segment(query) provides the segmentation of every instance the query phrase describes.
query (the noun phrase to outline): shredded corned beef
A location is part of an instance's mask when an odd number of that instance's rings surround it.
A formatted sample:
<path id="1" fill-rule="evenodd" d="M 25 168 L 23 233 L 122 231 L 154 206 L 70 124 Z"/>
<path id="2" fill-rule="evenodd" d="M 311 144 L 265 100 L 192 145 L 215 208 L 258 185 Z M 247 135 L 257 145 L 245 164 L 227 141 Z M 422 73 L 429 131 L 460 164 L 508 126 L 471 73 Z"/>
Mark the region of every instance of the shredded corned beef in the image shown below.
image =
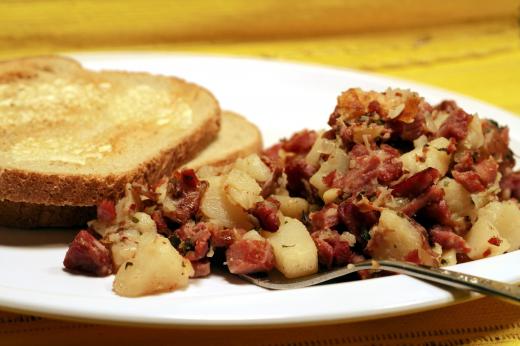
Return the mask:
<path id="1" fill-rule="evenodd" d="M 287 210 L 305 226 L 316 248 L 319 265 L 326 269 L 358 262 L 388 250 L 407 262 L 439 265 L 441 252 L 454 250 L 458 263 L 474 259 L 467 235 L 478 216 L 477 204 L 497 200 L 520 199 L 520 173 L 512 171 L 515 161 L 509 146 L 509 131 L 490 120 L 481 120 L 463 110 L 453 101 L 444 101 L 434 107 L 413 91 L 395 89 L 379 92 L 350 89 L 341 94 L 328 122 L 330 126 L 324 133 L 304 129 L 263 151 L 259 156 L 271 175 L 254 181 L 244 193 L 251 198 L 247 208 L 232 198 L 227 201 L 234 208 L 225 220 L 216 220 L 204 214 L 201 205 L 211 179 L 204 180 L 192 169 L 183 169 L 151 186 L 134 184 L 130 189 L 131 203 L 117 205 L 110 201 L 102 201 L 97 207 L 97 219 L 88 231 L 81 231 L 71 244 L 64 261 L 65 268 L 101 276 L 112 273 L 111 235 L 130 229 L 135 232 L 139 225 L 125 223 L 124 218 L 132 218 L 137 211 L 149 215 L 148 221 L 158 233 L 167 237 L 174 248 L 192 264 L 195 278 L 210 275 L 211 266 L 225 263 L 231 273 L 242 274 L 272 271 L 276 262 L 273 248 L 268 239 L 258 238 L 269 232 L 278 232 Z M 403 155 L 440 137 L 448 139 L 450 144 L 416 157 L 416 168 Z M 502 246 L 502 237 L 490 237 L 480 257 L 492 255 L 490 248 Z M 464 192 L 460 200 L 451 201 L 453 194 L 442 182 L 450 181 Z M 396 229 L 413 233 L 393 243 L 386 242 Z M 470 203 L 473 209 L 462 213 L 456 207 L 463 202 Z M 295 203 L 291 208 L 283 208 L 279 201 L 290 199 Z M 478 138 L 479 145 L 468 146 L 467 138 Z M 426 158 L 427 153 L 442 152 L 448 155 Z M 91 234 L 94 230 L 104 236 L 100 242 Z M 371 270 L 360 273 L 362 279 L 372 276 Z M 407 245 L 401 253 L 395 252 L 402 244 Z M 387 224 L 381 221 L 390 213 Z M 432 162 L 431 167 L 425 167 L 425 162 Z"/>

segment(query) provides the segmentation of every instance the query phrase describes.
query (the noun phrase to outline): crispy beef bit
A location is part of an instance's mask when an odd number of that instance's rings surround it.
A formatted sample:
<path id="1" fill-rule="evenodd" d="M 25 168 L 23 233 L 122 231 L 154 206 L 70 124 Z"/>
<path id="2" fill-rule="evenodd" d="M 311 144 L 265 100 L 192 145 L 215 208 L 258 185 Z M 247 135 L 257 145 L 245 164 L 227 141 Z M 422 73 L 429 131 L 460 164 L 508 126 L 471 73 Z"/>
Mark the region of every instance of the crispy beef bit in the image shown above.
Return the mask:
<path id="1" fill-rule="evenodd" d="M 315 231 L 311 235 L 312 239 L 313 239 L 318 250 L 318 260 L 321 265 L 329 269 L 334 265 L 339 266 L 354 262 L 356 254 L 352 252 L 350 243 L 344 239 L 342 237 L 337 231 L 328 229 Z"/>
<path id="2" fill-rule="evenodd" d="M 76 236 L 70 245 L 63 262 L 66 269 L 96 276 L 106 276 L 112 274 L 112 259 L 109 250 L 91 234 L 85 230 L 81 230 Z"/>
<path id="3" fill-rule="evenodd" d="M 421 261 L 419 255 L 419 251 L 420 250 L 416 249 L 409 252 L 409 253 L 404 256 L 404 261 L 416 264 L 421 264 Z"/>
<path id="4" fill-rule="evenodd" d="M 437 243 L 442 246 L 443 250 L 454 249 L 458 253 L 462 253 L 467 254 L 471 250 L 464 239 L 460 236 L 455 233 L 452 228 L 444 226 L 435 226 L 430 232 L 430 237 L 433 243 Z"/>
<path id="5" fill-rule="evenodd" d="M 349 170 L 344 174 L 343 179 L 339 180 L 333 187 L 339 188 L 347 194 L 354 195 L 363 192 L 369 195 L 374 192 L 379 172 L 378 170 L 381 160 L 375 151 L 369 151 L 364 145 L 356 144 L 350 152 L 350 156 L 354 163 L 350 165 Z"/>
<path id="6" fill-rule="evenodd" d="M 211 271 L 210 262 L 208 259 L 201 259 L 203 260 L 192 261 L 191 264 L 194 270 L 194 274 L 193 274 L 192 278 L 196 278 L 205 277 L 209 275 Z"/>
<path id="7" fill-rule="evenodd" d="M 233 243 L 238 240 L 242 238 L 242 237 L 247 231 L 243 229 L 239 228 L 226 228 L 214 227 L 210 230 L 212 235 L 211 238 L 211 243 L 213 247 L 229 247 Z"/>
<path id="8" fill-rule="evenodd" d="M 97 206 L 97 219 L 102 222 L 105 223 L 109 224 L 113 222 L 116 218 L 116 211 L 114 202 L 109 200 L 102 200 Z"/>
<path id="9" fill-rule="evenodd" d="M 323 139 L 324 138 L 330 140 L 335 140 L 336 138 L 336 131 L 333 129 L 331 129 L 326 131 L 322 134 Z"/>
<path id="10" fill-rule="evenodd" d="M 361 99 L 366 95 L 361 89 L 351 88 L 344 92 L 338 97 L 337 104 L 333 112 L 330 117 L 328 124 L 333 128 L 339 118 L 349 119 L 356 118 L 366 113 L 367 113 L 367 109 Z"/>
<path id="11" fill-rule="evenodd" d="M 422 135 L 426 133 L 426 123 L 423 116 L 413 122 L 408 124 L 401 122 L 397 120 L 389 121 L 387 125 L 392 132 L 393 136 L 394 140 L 396 137 L 401 140 L 408 141 L 412 141 L 418 138 Z"/>
<path id="12" fill-rule="evenodd" d="M 167 193 L 173 200 L 175 207 L 173 210 L 164 210 L 163 216 L 179 224 L 185 224 L 188 220 L 196 215 L 199 209 L 202 196 L 208 185 L 207 181 L 200 181 L 192 169 L 183 169 L 185 170 L 175 172 L 173 177 L 169 183 Z"/>
<path id="13" fill-rule="evenodd" d="M 267 272 L 274 268 L 275 262 L 274 253 L 272 247 L 268 241 L 264 240 L 258 240 L 242 239 L 233 243 L 226 251 L 226 260 L 229 271 L 234 274 L 246 274 L 256 272 Z"/>
<path id="14" fill-rule="evenodd" d="M 343 266 L 352 262 L 353 253 L 348 242 L 339 240 L 335 244 L 333 250 L 335 264 L 338 266 Z"/>
<path id="15" fill-rule="evenodd" d="M 515 172 L 506 176 L 502 179 L 500 183 L 501 191 L 501 199 L 507 199 L 514 198 L 520 201 L 520 172 Z"/>
<path id="16" fill-rule="evenodd" d="M 303 157 L 294 157 L 287 161 L 284 170 L 287 176 L 287 190 L 290 192 L 291 196 L 295 196 L 304 197 L 309 194 L 307 182 L 318 169 L 314 166 L 307 163 Z"/>
<path id="17" fill-rule="evenodd" d="M 276 189 L 280 186 L 280 179 L 282 176 L 283 172 L 283 168 L 278 166 L 272 168 L 273 171 L 271 176 L 268 180 L 263 183 L 261 192 L 261 196 L 264 198 L 268 198 L 271 194 L 275 193 Z"/>
<path id="18" fill-rule="evenodd" d="M 477 158 L 479 155 L 479 153 L 470 151 L 471 150 L 467 150 L 455 156 L 455 161 L 456 163 L 452 169 L 461 172 L 472 170 L 473 167 L 475 163 L 474 158 Z"/>
<path id="19" fill-rule="evenodd" d="M 451 212 L 445 199 L 444 198 L 436 202 L 428 204 L 421 212 L 422 216 L 423 216 L 432 223 L 441 225 L 445 226 L 454 227 L 456 226 L 454 221 L 453 221 Z"/>
<path id="20" fill-rule="evenodd" d="M 332 171 L 322 178 L 323 183 L 328 187 L 330 188 L 335 187 L 342 186 L 342 182 L 344 178 L 344 175 L 340 173 L 336 170 Z"/>
<path id="21" fill-rule="evenodd" d="M 490 157 L 484 160 L 483 160 L 475 165 L 474 169 L 483 185 L 487 186 L 495 182 L 498 172 L 498 165 L 493 157 Z"/>
<path id="22" fill-rule="evenodd" d="M 309 217 L 310 221 L 311 227 L 314 230 L 331 229 L 335 227 L 339 223 L 338 212 L 338 207 L 335 203 L 330 203 L 322 208 L 321 210 L 310 213 Z"/>
<path id="23" fill-rule="evenodd" d="M 300 154 L 304 154 L 308 153 L 311 148 L 314 144 L 318 136 L 316 131 L 303 130 L 294 134 L 293 134 L 291 138 L 287 140 L 282 141 L 282 147 L 286 152 L 290 152 Z"/>
<path id="24" fill-rule="evenodd" d="M 399 159 L 400 155 L 399 151 L 388 145 L 382 144 L 380 153 L 383 158 L 382 163 L 378 170 L 378 174 L 377 178 L 380 184 L 387 184 L 401 177 L 403 173 L 402 167 L 403 167 L 402 161 Z"/>
<path id="25" fill-rule="evenodd" d="M 455 105 L 456 109 L 445 110 L 450 114 L 446 120 L 442 124 L 436 134 L 437 137 L 454 138 L 457 140 L 462 140 L 467 136 L 468 132 L 468 127 L 471 120 L 472 116 L 468 114 L 462 109 L 456 106 Z"/>
<path id="26" fill-rule="evenodd" d="M 139 212 L 144 210 L 144 204 L 141 195 L 143 188 L 141 185 L 133 183 L 130 189 L 130 193 L 132 197 L 134 204 L 132 209 L 136 212 Z"/>
<path id="27" fill-rule="evenodd" d="M 422 135 L 427 135 L 429 132 L 426 126 L 425 114 L 431 112 L 431 106 L 427 103 L 418 98 L 413 98 L 412 101 L 406 103 L 403 112 L 395 119 L 387 121 L 387 125 L 392 132 L 392 138 L 407 141 L 412 141 L 418 138 Z"/>
<path id="28" fill-rule="evenodd" d="M 280 152 L 282 149 L 282 143 L 278 143 L 266 149 L 262 152 L 262 158 L 265 157 L 269 159 L 269 162 L 276 163 L 280 161 Z M 265 160 L 262 161 L 267 164 Z M 268 164 L 269 168 L 270 167 L 272 166 Z"/>
<path id="29" fill-rule="evenodd" d="M 393 186 L 392 195 L 398 197 L 403 197 L 412 198 L 417 196 L 426 191 L 429 187 L 433 185 L 435 181 L 439 179 L 440 173 L 437 169 L 430 167 L 415 174 L 403 181 Z"/>
<path id="30" fill-rule="evenodd" d="M 333 263 L 334 259 L 334 247 L 326 241 L 319 238 L 318 235 L 314 236 L 314 234 L 319 232 L 313 232 L 313 239 L 317 249 L 318 253 L 318 260 L 319 264 L 329 269 L 332 268 Z"/>
<path id="31" fill-rule="evenodd" d="M 486 159 L 482 159 L 482 154 L 475 152 L 467 151 L 461 154 L 451 172 L 454 179 L 462 185 L 463 185 L 465 189 L 472 193 L 481 192 L 485 190 L 487 186 L 495 181 L 498 173 L 498 165 L 493 157 L 487 157 Z"/>
<path id="32" fill-rule="evenodd" d="M 417 123 L 419 119 L 424 120 L 424 116 L 421 112 L 421 109 L 423 101 L 419 95 L 412 93 L 406 99 L 404 104 L 404 108 L 401 112 L 396 119 L 401 122 L 407 124 Z"/>
<path id="33" fill-rule="evenodd" d="M 410 217 L 416 214 L 420 210 L 428 205 L 440 202 L 444 197 L 444 192 L 442 189 L 435 186 L 432 186 L 422 194 L 417 197 L 413 199 L 401 209 L 401 212 Z"/>
<path id="34" fill-rule="evenodd" d="M 442 102 L 434 107 L 434 110 L 437 110 L 449 113 L 450 114 L 457 110 L 459 108 L 455 101 L 451 100 L 443 100 Z"/>
<path id="35" fill-rule="evenodd" d="M 475 193 L 485 191 L 485 187 L 479 179 L 479 177 L 477 173 L 473 171 L 461 172 L 456 171 L 452 171 L 452 174 L 455 180 L 461 184 L 468 192 Z"/>
<path id="36" fill-rule="evenodd" d="M 387 125 L 393 133 L 392 138 L 404 141 L 412 141 L 418 138 L 422 135 L 429 135 L 430 133 L 426 126 L 426 115 L 429 115 L 432 111 L 431 105 L 426 102 L 416 94 L 412 94 L 405 103 L 405 107 L 398 117 L 387 122 Z"/>
<path id="37" fill-rule="evenodd" d="M 490 120 L 482 120 L 482 127 L 484 135 L 484 145 L 479 149 L 484 157 L 491 156 L 499 163 L 499 171 L 504 176 L 508 175 L 512 170 L 515 165 L 515 161 L 513 153 L 509 147 L 509 129 L 506 127 L 500 127 L 494 122 Z"/>
<path id="38" fill-rule="evenodd" d="M 263 201 L 255 203 L 255 206 L 248 212 L 252 215 L 257 218 L 261 228 L 267 231 L 273 232 L 277 231 L 280 225 L 280 220 L 278 217 L 278 213 L 280 206 L 280 202 L 273 198 L 269 198 Z"/>
<path id="39" fill-rule="evenodd" d="M 366 210 L 362 211 L 352 200 L 345 200 L 340 203 L 338 207 L 338 214 L 340 222 L 346 227 L 349 232 L 355 235 L 357 244 L 361 244 L 363 248 L 368 240 L 368 230 L 378 222 L 380 213 L 375 210 Z"/>
<path id="40" fill-rule="evenodd" d="M 213 228 L 219 227 L 211 223 L 201 222 L 197 223 L 188 223 L 176 230 L 170 240 L 175 248 L 186 258 L 191 261 L 199 260 L 205 257 L 209 249 L 209 241 L 211 237 Z"/>
<path id="41" fill-rule="evenodd" d="M 152 212 L 151 217 L 154 222 L 155 222 L 157 229 L 158 232 L 162 234 L 169 235 L 169 231 L 170 231 L 166 222 L 163 217 L 162 213 L 160 210 L 156 210 Z"/>
<path id="42" fill-rule="evenodd" d="M 368 104 L 368 112 L 375 114 L 377 114 L 382 117 L 386 117 L 387 116 L 387 112 L 386 111 L 381 105 L 378 101 L 374 100 Z"/>
<path id="43" fill-rule="evenodd" d="M 342 142 L 345 148 L 351 148 L 354 144 L 355 146 L 354 134 L 354 130 L 352 126 L 347 126 L 343 120 L 338 120 L 336 125 L 335 126 L 335 130 L 337 133 L 337 135 Z"/>
<path id="44" fill-rule="evenodd" d="M 495 246 L 501 246 L 499 245 L 503 242 L 502 241 L 499 237 L 494 236 L 496 237 L 492 237 L 488 239 L 488 243 Z"/>

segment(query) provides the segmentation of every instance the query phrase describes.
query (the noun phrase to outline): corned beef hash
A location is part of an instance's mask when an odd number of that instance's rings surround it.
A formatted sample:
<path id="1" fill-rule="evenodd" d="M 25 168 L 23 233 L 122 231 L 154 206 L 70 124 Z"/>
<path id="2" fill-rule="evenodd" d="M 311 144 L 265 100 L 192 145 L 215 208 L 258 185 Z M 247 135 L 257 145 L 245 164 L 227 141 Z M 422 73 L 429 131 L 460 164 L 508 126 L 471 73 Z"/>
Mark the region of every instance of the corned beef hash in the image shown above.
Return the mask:
<path id="1" fill-rule="evenodd" d="M 69 270 L 100 276 L 115 274 L 113 289 L 120 296 L 138 296 L 167 291 L 186 286 L 190 278 L 208 276 L 213 265 L 225 265 L 231 273 L 267 272 L 276 269 L 289 279 L 371 258 L 400 260 L 437 267 L 493 256 L 520 248 L 520 173 L 513 173 L 515 162 L 509 146 L 508 129 L 491 120 L 468 114 L 453 101 L 444 101 L 434 107 L 413 91 L 390 89 L 383 93 L 350 88 L 341 94 L 328 122 L 329 128 L 321 132 L 303 130 L 264 151 L 261 155 L 250 155 L 224 167 L 204 167 L 198 170 L 182 169 L 154 186 L 128 185 L 125 198 L 118 201 L 104 201 L 97 207 L 97 219 L 89 223 L 89 229 L 80 231 L 70 246 L 63 264 Z M 375 273 L 362 272 L 363 279 Z"/>

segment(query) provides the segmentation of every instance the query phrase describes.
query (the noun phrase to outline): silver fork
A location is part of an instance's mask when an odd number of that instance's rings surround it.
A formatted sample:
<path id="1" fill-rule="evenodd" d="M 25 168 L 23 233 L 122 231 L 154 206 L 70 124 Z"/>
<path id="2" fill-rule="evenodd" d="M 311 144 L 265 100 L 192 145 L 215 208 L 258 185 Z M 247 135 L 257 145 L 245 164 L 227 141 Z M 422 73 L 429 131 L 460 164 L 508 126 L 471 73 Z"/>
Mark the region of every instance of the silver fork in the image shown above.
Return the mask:
<path id="1" fill-rule="evenodd" d="M 270 274 L 267 276 L 261 276 L 242 274 L 238 275 L 243 279 L 252 283 L 258 286 L 274 290 L 290 289 L 307 287 L 328 281 L 356 272 L 364 270 L 384 270 L 407 275 L 428 281 L 438 283 L 452 287 L 474 291 L 486 295 L 494 296 L 520 305 L 520 287 L 515 285 L 487 279 L 471 275 L 440 268 L 427 267 L 404 262 L 389 260 L 368 260 L 336 269 L 299 278 L 292 279 L 288 279 L 279 274 Z"/>

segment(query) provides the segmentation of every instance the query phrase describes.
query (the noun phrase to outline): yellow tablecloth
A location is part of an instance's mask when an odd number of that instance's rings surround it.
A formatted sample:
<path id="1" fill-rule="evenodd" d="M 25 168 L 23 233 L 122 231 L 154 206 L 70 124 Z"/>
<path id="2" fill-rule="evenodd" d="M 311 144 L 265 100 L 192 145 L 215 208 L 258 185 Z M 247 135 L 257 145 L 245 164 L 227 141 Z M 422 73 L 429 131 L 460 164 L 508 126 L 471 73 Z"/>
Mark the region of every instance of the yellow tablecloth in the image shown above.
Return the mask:
<path id="1" fill-rule="evenodd" d="M 182 51 L 267 57 L 275 59 L 315 62 L 372 71 L 432 84 L 473 96 L 520 114 L 520 42 L 519 17 L 520 0 L 452 0 L 396 1 L 384 0 L 362 1 L 313 0 L 305 2 L 294 0 L 281 1 L 269 0 L 255 2 L 242 0 L 217 1 L 203 0 L 188 2 L 179 1 L 133 0 L 81 1 L 47 0 L 31 1 L 12 0 L 0 2 L 0 59 L 26 55 L 89 50 L 127 50 Z M 374 321 L 317 327 L 221 331 L 168 329 L 162 330 L 103 326 L 57 321 L 36 317 L 0 312 L 0 345 L 68 344 L 73 345 L 89 345 L 101 342 L 128 345 L 157 342 L 162 344 L 295 345 L 448 345 L 467 344 L 480 345 L 495 344 L 520 345 L 520 309 L 493 299 L 485 299 L 417 314 Z"/>

